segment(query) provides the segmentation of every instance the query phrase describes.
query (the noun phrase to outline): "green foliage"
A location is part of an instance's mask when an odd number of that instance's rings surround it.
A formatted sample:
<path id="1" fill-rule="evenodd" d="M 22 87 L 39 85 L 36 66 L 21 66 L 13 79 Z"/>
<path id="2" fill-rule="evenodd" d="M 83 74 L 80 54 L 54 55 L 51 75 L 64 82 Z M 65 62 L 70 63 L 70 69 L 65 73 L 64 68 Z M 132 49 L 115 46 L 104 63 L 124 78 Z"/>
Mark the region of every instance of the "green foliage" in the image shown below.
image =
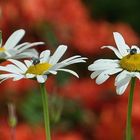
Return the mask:
<path id="1" fill-rule="evenodd" d="M 125 22 L 130 24 L 136 31 L 140 33 L 140 29 L 139 27 L 140 21 L 140 17 L 139 15 L 140 11 L 139 4 L 140 6 L 140 1 L 138 0 L 97 0 L 91 1 L 87 0 L 83 0 L 83 1 L 89 8 L 91 12 L 91 14 L 94 19 L 103 20 L 107 20 L 111 22 Z"/>
<path id="2" fill-rule="evenodd" d="M 37 124 L 41 122 L 39 121 L 43 121 L 43 115 L 42 111 L 43 113 L 42 100 L 40 93 L 39 95 L 36 91 L 31 93 L 30 93 L 25 97 L 23 101 L 20 105 L 18 109 L 18 110 L 23 118 L 24 119 L 29 123 L 33 124 Z"/>

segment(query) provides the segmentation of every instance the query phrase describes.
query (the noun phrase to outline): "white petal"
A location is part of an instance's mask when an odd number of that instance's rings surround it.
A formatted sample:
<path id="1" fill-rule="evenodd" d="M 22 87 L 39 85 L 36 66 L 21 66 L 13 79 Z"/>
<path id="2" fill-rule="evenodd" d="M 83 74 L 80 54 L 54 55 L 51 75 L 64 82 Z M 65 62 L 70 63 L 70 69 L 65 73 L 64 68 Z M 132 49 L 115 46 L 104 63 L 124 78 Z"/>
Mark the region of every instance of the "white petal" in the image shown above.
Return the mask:
<path id="1" fill-rule="evenodd" d="M 26 65 L 21 62 L 17 60 L 12 59 L 8 59 L 8 61 L 12 62 L 14 64 L 24 72 L 27 70 L 27 67 L 25 66 Z"/>
<path id="2" fill-rule="evenodd" d="M 0 66 L 0 71 L 10 72 L 11 73 L 16 73 L 14 74 L 18 73 L 16 72 L 11 68 L 7 68 L 7 66 Z"/>
<path id="3" fill-rule="evenodd" d="M 131 78 L 130 74 L 129 76 L 128 74 L 127 76 L 116 83 L 116 86 L 119 87 L 123 86 L 130 82 Z"/>
<path id="4" fill-rule="evenodd" d="M 28 58 L 37 57 L 38 59 L 38 52 L 34 49 L 29 49 L 25 50 L 25 51 L 21 53 L 17 52 L 18 53 L 20 53 L 15 56 L 14 57 L 15 59 Z"/>
<path id="5" fill-rule="evenodd" d="M 19 49 L 25 46 L 25 45 L 29 45 L 31 43 L 27 42 L 25 42 L 23 43 L 18 45 L 13 48 L 17 50 Z"/>
<path id="6" fill-rule="evenodd" d="M 1 83 L 8 79 L 13 78 L 17 76 L 17 74 L 1 74 L 0 77 L 0 83 Z"/>
<path id="7" fill-rule="evenodd" d="M 54 53 L 50 58 L 50 59 L 49 63 L 53 65 L 57 63 L 59 60 L 64 54 L 67 49 L 67 46 L 63 45 L 60 45 Z"/>
<path id="8" fill-rule="evenodd" d="M 79 78 L 78 74 L 75 72 L 71 70 L 67 69 L 58 69 L 58 71 L 62 71 L 70 73 L 78 78 Z"/>
<path id="9" fill-rule="evenodd" d="M 7 49 L 11 49 L 17 45 L 20 40 L 21 40 L 25 33 L 26 32 L 22 29 L 15 31 L 8 39 L 5 44 L 4 47 Z"/>
<path id="10" fill-rule="evenodd" d="M 28 79 L 33 78 L 36 76 L 33 74 L 31 74 L 27 73 L 26 76 L 26 78 L 30 78 Z"/>
<path id="11" fill-rule="evenodd" d="M 102 49 L 106 48 L 110 49 L 114 52 L 117 57 L 121 59 L 122 57 L 122 56 L 119 51 L 115 48 L 111 46 L 104 46 L 100 48 L 102 48 Z"/>
<path id="12" fill-rule="evenodd" d="M 30 48 L 34 46 L 41 45 L 45 44 L 43 43 L 45 42 L 33 42 L 35 43 L 31 43 L 19 49 L 19 53 L 24 51 L 25 50 Z"/>
<path id="13" fill-rule="evenodd" d="M 44 83 L 46 81 L 47 77 L 47 75 L 37 75 L 37 81 L 40 83 Z"/>
<path id="14" fill-rule="evenodd" d="M 50 50 L 46 50 L 42 52 L 41 51 L 40 58 L 41 62 L 48 62 L 50 55 Z"/>
<path id="15" fill-rule="evenodd" d="M 125 70 L 124 69 L 121 73 L 116 76 L 115 81 L 115 85 L 120 81 L 126 77 L 128 77 L 126 76 L 130 73 Z"/>
<path id="16" fill-rule="evenodd" d="M 82 63 L 87 61 L 83 60 L 88 58 L 81 57 L 83 58 L 79 58 L 66 62 L 65 66 L 66 66 L 77 63 Z"/>
<path id="17" fill-rule="evenodd" d="M 9 74 L 2 74 L 0 75 L 0 79 L 8 78 L 12 78 L 17 76 L 17 74 L 13 74 L 9 73 L 11 74 L 7 73 Z"/>
<path id="18" fill-rule="evenodd" d="M 115 41 L 115 42 L 117 46 L 119 51 L 122 56 L 126 56 L 128 53 L 129 48 L 130 49 L 127 44 L 126 44 L 124 39 L 122 35 L 120 33 L 116 32 L 113 33 Z"/>
<path id="19" fill-rule="evenodd" d="M 92 73 L 90 77 L 93 79 L 95 78 L 103 72 L 104 71 L 96 71 Z"/>
<path id="20" fill-rule="evenodd" d="M 24 60 L 24 62 L 28 68 L 32 65 L 32 62 L 29 60 Z"/>
<path id="21" fill-rule="evenodd" d="M 11 64 L 8 64 L 6 67 L 7 69 L 11 69 L 15 72 L 12 73 L 16 73 L 19 74 L 24 73 L 24 71 L 20 69 L 20 68 L 15 65 Z"/>
<path id="22" fill-rule="evenodd" d="M 15 66 L 16 65 L 10 64 L 6 66 L 0 66 L 0 71 L 11 72 L 9 73 L 17 74 L 21 74 L 22 72 L 22 70 Z"/>
<path id="23" fill-rule="evenodd" d="M 110 76 L 107 74 L 102 72 L 96 79 L 96 83 L 99 84 L 101 84 L 107 80 Z"/>
<path id="24" fill-rule="evenodd" d="M 62 61 L 60 62 L 62 63 L 66 63 L 74 59 L 81 57 L 80 55 L 75 55 L 77 56 L 73 56 Z"/>
<path id="25" fill-rule="evenodd" d="M 12 81 L 17 81 L 25 77 L 22 75 L 18 75 L 12 79 L 14 80 Z"/>
<path id="26" fill-rule="evenodd" d="M 55 75 L 57 74 L 57 71 L 52 70 L 48 70 L 50 71 L 46 72 L 48 75 L 48 72 Z"/>
<path id="27" fill-rule="evenodd" d="M 100 70 L 104 70 L 116 68 L 120 67 L 119 64 L 115 63 L 105 62 L 107 63 L 103 62 L 100 62 L 102 63 L 94 63 L 90 65 L 89 64 L 88 70 L 93 71 Z"/>
<path id="28" fill-rule="evenodd" d="M 129 83 L 129 80 L 126 84 L 120 87 L 116 87 L 116 91 L 118 95 L 122 95 L 125 91 Z"/>
<path id="29" fill-rule="evenodd" d="M 140 81 L 140 73 L 138 72 L 135 73 L 135 77 L 137 77 Z"/>

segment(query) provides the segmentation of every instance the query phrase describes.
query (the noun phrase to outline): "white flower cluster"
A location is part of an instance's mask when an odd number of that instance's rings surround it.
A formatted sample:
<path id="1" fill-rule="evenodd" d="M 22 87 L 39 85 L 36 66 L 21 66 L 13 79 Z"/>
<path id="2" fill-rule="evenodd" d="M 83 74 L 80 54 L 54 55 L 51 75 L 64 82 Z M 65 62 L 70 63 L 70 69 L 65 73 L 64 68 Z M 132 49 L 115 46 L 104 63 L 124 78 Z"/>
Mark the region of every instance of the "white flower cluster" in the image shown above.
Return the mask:
<path id="1" fill-rule="evenodd" d="M 0 77 L 1 82 L 2 82 L 10 78 L 11 78 L 15 81 L 19 80 L 23 78 L 36 78 L 39 83 L 44 83 L 47 79 L 47 75 L 51 73 L 52 74 L 57 74 L 58 71 L 63 71 L 68 72 L 76 76 L 77 77 L 79 77 L 77 73 L 71 70 L 64 68 L 65 67 L 69 65 L 77 63 L 86 62 L 85 60 L 87 59 L 86 57 L 82 57 L 79 55 L 73 56 L 64 60 L 60 62 L 58 62 L 62 56 L 63 56 L 67 49 L 67 46 L 63 45 L 59 45 L 59 46 L 51 57 L 50 52 L 50 50 L 46 50 L 42 52 L 41 53 L 39 57 L 38 54 L 36 50 L 32 48 L 31 47 L 44 44 L 43 42 L 38 42 L 32 43 L 26 42 L 19 45 L 17 45 L 18 43 L 24 35 L 25 33 L 26 32 L 22 29 L 15 31 L 9 38 L 3 47 L 1 42 L 0 54 L 0 58 L 2 59 L 6 59 L 12 63 L 5 66 L 0 66 L 0 71 L 3 71 L 8 73 L 1 74 Z M 27 59 L 22 62 L 15 59 L 19 59 L 22 58 L 34 58 L 30 60 Z"/>

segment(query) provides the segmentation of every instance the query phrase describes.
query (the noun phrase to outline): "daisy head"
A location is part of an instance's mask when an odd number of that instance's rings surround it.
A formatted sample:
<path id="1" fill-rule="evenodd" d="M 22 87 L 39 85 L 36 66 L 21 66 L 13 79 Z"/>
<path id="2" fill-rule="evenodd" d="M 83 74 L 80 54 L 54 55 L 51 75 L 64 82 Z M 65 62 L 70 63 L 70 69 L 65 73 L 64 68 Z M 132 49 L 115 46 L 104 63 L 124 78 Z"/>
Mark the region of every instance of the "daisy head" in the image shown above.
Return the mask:
<path id="1" fill-rule="evenodd" d="M 115 80 L 116 91 L 119 95 L 123 94 L 127 87 L 132 77 L 138 77 L 136 78 L 140 79 L 140 49 L 135 45 L 133 45 L 130 47 L 126 44 L 124 39 L 120 33 L 116 32 L 113 33 L 114 37 L 114 38 L 117 48 L 116 48 L 112 46 L 104 46 L 101 48 L 108 48 L 112 50 L 118 58 L 119 59 L 112 60 L 114 59 L 101 59 L 97 60 L 92 64 L 88 67 L 88 70 L 93 71 L 92 75 L 91 73 L 91 77 L 92 79 L 96 78 L 96 82 L 97 84 L 101 84 L 104 82 L 112 75 L 119 73 L 116 77 Z"/>
<path id="2" fill-rule="evenodd" d="M 53 55 L 50 56 L 50 50 L 46 50 L 42 52 L 38 58 L 33 57 L 31 60 L 24 60 L 24 63 L 17 60 L 11 59 L 7 59 L 13 64 L 9 64 L 6 66 L 0 66 L 0 71 L 4 71 L 9 73 L 1 74 L 0 77 L 1 82 L 7 79 L 12 78 L 13 78 L 14 81 L 19 80 L 23 78 L 36 78 L 39 83 L 43 83 L 47 80 L 48 74 L 52 74 L 56 75 L 58 71 L 63 71 L 68 72 L 76 76 L 77 77 L 79 77 L 77 73 L 69 69 L 63 68 L 69 65 L 77 63 L 86 62 L 85 60 L 88 58 L 84 57 L 79 56 L 81 55 L 76 55 L 66 59 L 60 62 L 58 62 L 60 59 L 64 54 L 67 49 L 67 46 L 63 45 L 60 45 L 56 50 Z"/>
<path id="3" fill-rule="evenodd" d="M 23 37 L 25 33 L 26 32 L 22 29 L 18 29 L 20 30 L 15 31 L 8 39 L 5 43 L 6 44 L 2 45 L 2 38 L 0 33 L 0 60 L 3 60 L 11 58 L 17 59 L 31 57 L 37 57 L 38 55 L 37 51 L 36 50 L 31 47 L 33 47 L 37 45 L 41 45 L 45 43 L 41 42 L 35 42 L 33 43 L 25 42 L 21 44 L 18 44 L 19 42 Z"/>

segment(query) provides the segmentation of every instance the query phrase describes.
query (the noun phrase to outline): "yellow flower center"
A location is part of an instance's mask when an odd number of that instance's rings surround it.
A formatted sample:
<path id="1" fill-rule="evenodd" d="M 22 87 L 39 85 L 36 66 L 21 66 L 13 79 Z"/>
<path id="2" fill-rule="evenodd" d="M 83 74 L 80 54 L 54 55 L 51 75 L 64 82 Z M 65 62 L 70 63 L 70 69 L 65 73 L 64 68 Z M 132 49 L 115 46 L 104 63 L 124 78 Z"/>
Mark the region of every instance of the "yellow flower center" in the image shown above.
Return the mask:
<path id="1" fill-rule="evenodd" d="M 0 52 L 4 52 L 5 50 L 5 48 L 4 47 L 0 47 Z"/>
<path id="2" fill-rule="evenodd" d="M 29 73 L 30 74 L 40 75 L 44 74 L 44 72 L 48 71 L 50 67 L 51 69 L 52 65 L 48 63 L 38 63 L 40 64 L 33 65 L 29 67 L 25 74 Z"/>
<path id="3" fill-rule="evenodd" d="M 127 56 L 123 57 L 120 61 L 120 66 L 124 69 L 132 72 L 139 71 L 140 73 L 140 54 L 132 54 L 134 55 L 128 54 Z"/>

